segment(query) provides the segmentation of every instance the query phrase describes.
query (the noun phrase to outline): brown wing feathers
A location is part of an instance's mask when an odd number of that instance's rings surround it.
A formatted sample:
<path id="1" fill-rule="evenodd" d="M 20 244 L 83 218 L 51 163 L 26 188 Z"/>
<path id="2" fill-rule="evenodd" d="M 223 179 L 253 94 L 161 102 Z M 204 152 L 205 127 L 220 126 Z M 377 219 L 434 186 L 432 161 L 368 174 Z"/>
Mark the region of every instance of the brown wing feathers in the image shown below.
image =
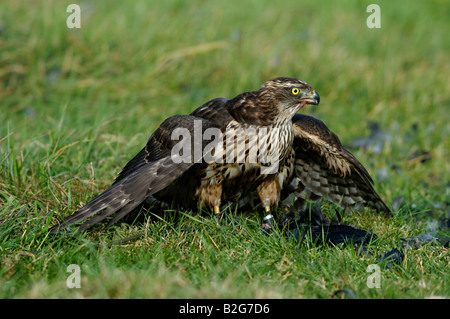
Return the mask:
<path id="1" fill-rule="evenodd" d="M 342 146 L 337 136 L 327 128 L 323 122 L 314 118 L 304 115 L 296 114 L 293 119 L 293 123 L 295 134 L 294 146 L 296 155 L 295 164 L 295 174 L 299 181 L 297 192 L 304 196 L 315 198 L 324 197 L 346 208 L 351 208 L 360 205 L 368 206 L 389 216 L 391 212 L 373 188 L 373 182 L 368 172 L 356 158 Z"/>
<path id="2" fill-rule="evenodd" d="M 150 138 L 147 144 L 124 168 L 111 186 L 72 215 L 53 227 L 51 231 L 53 232 L 92 217 L 80 226 L 80 230 L 86 229 L 116 213 L 107 226 L 112 224 L 130 212 L 143 202 L 149 196 L 162 190 L 171 184 L 192 166 L 194 162 L 184 163 L 175 163 L 171 154 L 171 149 L 177 141 L 171 140 L 171 133 L 175 127 L 183 127 L 192 131 L 195 120 L 202 121 L 203 129 L 214 126 L 211 122 L 194 116 L 178 116 L 167 118 Z"/>

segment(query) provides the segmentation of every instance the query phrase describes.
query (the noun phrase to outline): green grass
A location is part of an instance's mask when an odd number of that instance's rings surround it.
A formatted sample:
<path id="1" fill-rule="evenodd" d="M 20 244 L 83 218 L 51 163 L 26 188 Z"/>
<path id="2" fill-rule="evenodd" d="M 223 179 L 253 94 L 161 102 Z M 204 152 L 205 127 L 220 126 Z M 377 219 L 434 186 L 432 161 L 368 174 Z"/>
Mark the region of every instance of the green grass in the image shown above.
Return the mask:
<path id="1" fill-rule="evenodd" d="M 358 298 L 423 298 L 450 295 L 449 249 L 432 243 L 406 252 L 404 263 L 391 270 L 381 269 L 381 289 L 367 288 L 367 265 L 378 262 L 379 255 L 401 246 L 400 239 L 426 232 L 430 221 L 448 217 L 450 157 L 449 123 L 450 89 L 450 43 L 448 15 L 450 7 L 447 1 L 377 1 L 381 8 L 381 29 L 368 29 L 366 8 L 372 1 L 189 1 L 80 2 L 82 13 L 82 29 L 68 29 L 66 7 L 71 1 L 3 1 L 0 5 L 0 298 L 126 298 L 131 297 L 178 298 L 332 298 L 335 291 L 349 287 Z M 83 205 L 108 186 L 126 162 L 134 156 L 163 119 L 174 114 L 186 114 L 213 97 L 232 97 L 242 92 L 255 89 L 264 81 L 277 76 L 293 76 L 305 80 L 321 94 L 321 105 L 303 109 L 324 121 L 345 143 L 369 134 L 367 121 L 375 121 L 392 136 L 379 153 L 370 149 L 352 150 L 373 175 L 377 190 L 390 207 L 393 199 L 402 195 L 403 204 L 390 221 L 361 212 L 344 216 L 344 222 L 375 233 L 379 238 L 368 247 L 374 256 L 358 256 L 352 246 L 322 246 L 306 242 L 299 248 L 298 242 L 279 236 L 263 236 L 258 228 L 260 215 L 252 214 L 236 226 L 226 225 L 219 227 L 209 218 L 184 216 L 178 224 L 165 221 L 131 225 L 119 224 L 106 233 L 84 233 L 72 238 L 46 235 L 49 226 Z M 66 287 L 67 267 L 70 263 L 81 266 L 81 289 L 70 289 Z M 112 245 L 111 242 L 144 231 L 144 237 L 129 244 Z M 432 158 L 424 163 L 409 159 L 412 153 L 427 150 Z M 323 210 L 332 218 L 334 208 L 328 204 Z M 378 170 L 385 170 L 387 178 L 377 178 Z"/>

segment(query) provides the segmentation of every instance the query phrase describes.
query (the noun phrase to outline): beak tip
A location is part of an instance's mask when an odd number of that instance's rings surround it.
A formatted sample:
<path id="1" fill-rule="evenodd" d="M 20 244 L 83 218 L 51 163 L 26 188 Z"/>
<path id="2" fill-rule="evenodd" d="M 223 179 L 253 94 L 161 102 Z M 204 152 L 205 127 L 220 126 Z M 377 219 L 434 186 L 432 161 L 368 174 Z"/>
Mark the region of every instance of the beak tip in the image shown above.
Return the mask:
<path id="1" fill-rule="evenodd" d="M 314 90 L 313 92 L 312 99 L 313 99 L 317 102 L 313 105 L 318 105 L 320 102 L 320 97 L 318 93 Z"/>

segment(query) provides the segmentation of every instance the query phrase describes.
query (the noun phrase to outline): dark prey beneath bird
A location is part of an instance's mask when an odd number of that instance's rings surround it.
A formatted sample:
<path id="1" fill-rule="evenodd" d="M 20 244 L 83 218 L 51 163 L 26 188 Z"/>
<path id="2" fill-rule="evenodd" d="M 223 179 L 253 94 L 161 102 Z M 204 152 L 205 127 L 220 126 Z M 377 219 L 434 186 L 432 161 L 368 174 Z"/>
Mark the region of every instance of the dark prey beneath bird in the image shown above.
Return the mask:
<path id="1" fill-rule="evenodd" d="M 305 82 L 294 78 L 280 77 L 264 82 L 257 91 L 243 93 L 231 99 L 216 98 L 199 107 L 189 115 L 177 115 L 167 118 L 150 137 L 146 145 L 122 170 L 111 186 L 73 214 L 51 228 L 52 233 L 80 222 L 79 229 L 84 230 L 102 221 L 107 221 L 106 228 L 140 207 L 142 203 L 150 198 L 184 209 L 196 209 L 206 207 L 213 209 L 215 216 L 219 216 L 222 208 L 229 202 L 236 204 L 252 202 L 254 196 L 265 210 L 264 225 L 269 225 L 273 217 L 270 210 L 277 206 L 282 199 L 298 197 L 314 200 L 323 197 L 346 208 L 355 208 L 360 205 L 369 207 L 389 217 L 390 211 L 373 188 L 373 182 L 366 170 L 353 155 L 343 148 L 337 136 L 316 118 L 295 113 L 307 104 L 318 105 L 320 100 L 317 92 Z"/>

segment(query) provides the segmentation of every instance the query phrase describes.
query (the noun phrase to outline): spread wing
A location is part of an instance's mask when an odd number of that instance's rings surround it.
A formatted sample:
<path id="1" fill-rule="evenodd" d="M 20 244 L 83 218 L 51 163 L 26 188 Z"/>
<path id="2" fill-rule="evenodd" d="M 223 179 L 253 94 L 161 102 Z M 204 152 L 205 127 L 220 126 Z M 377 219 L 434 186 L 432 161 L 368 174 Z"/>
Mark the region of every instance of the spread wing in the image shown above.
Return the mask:
<path id="1" fill-rule="evenodd" d="M 68 226 L 89 219 L 80 226 L 80 230 L 86 229 L 99 222 L 111 217 L 106 227 L 111 225 L 132 211 L 150 196 L 159 192 L 169 186 L 192 167 L 197 164 L 192 160 L 185 162 L 181 153 L 172 154 L 172 149 L 179 141 L 172 138 L 173 129 L 180 128 L 187 129 L 190 133 L 194 133 L 194 126 L 201 123 L 203 131 L 210 127 L 217 127 L 213 122 L 196 116 L 188 115 L 176 115 L 165 120 L 149 139 L 145 147 L 125 166 L 111 186 L 72 215 L 53 227 L 50 231 L 55 232 Z M 195 138 L 191 138 L 191 159 L 194 159 L 193 155 Z"/>
<path id="2" fill-rule="evenodd" d="M 389 217 L 391 212 L 373 188 L 373 181 L 365 168 L 352 154 L 343 147 L 338 137 L 326 127 L 322 121 L 306 115 L 297 114 L 293 117 L 295 160 L 294 178 L 290 186 L 301 197 L 316 200 L 323 197 L 345 208 L 352 208 L 361 205 L 368 206 Z"/>

